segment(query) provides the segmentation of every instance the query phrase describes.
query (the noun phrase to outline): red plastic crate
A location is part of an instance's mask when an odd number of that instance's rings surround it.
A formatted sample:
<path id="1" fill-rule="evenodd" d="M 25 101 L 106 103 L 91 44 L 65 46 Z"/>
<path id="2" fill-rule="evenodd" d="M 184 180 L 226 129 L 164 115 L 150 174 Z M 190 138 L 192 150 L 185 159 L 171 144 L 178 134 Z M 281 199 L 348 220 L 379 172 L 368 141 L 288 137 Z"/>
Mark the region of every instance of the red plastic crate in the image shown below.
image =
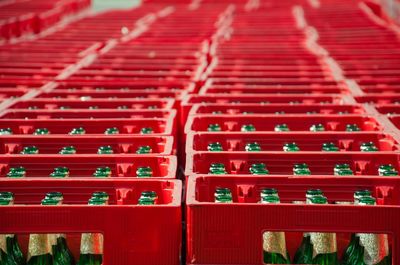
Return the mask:
<path id="1" fill-rule="evenodd" d="M 77 149 L 77 154 L 87 154 L 96 155 L 99 147 L 104 146 L 111 146 L 115 155 L 123 155 L 136 154 L 136 150 L 141 146 L 150 146 L 152 151 L 149 155 L 159 154 L 160 155 L 168 155 L 175 154 L 176 150 L 173 148 L 174 140 L 173 136 L 115 136 L 111 137 L 105 136 L 74 136 L 48 136 L 44 137 L 30 136 L 6 136 L 0 137 L 0 154 L 20 154 L 24 147 L 34 146 L 38 148 L 40 154 L 46 154 L 57 155 L 63 147 L 69 146 L 73 146 Z"/>
<path id="2" fill-rule="evenodd" d="M 195 176 L 188 178 L 186 199 L 187 203 L 187 264 L 233 264 L 264 264 L 262 260 L 262 235 L 264 231 L 286 231 L 286 243 L 291 259 L 299 246 L 302 238 L 302 232 L 337 232 L 338 257 L 341 257 L 344 249 L 348 245 L 351 233 L 357 232 L 372 233 L 387 233 L 392 241 L 393 264 L 398 264 L 400 257 L 400 250 L 398 220 L 400 213 L 400 183 L 398 179 L 374 178 L 369 179 L 345 178 L 338 182 L 336 178 L 315 177 L 309 178 L 275 177 L 260 177 Z M 353 192 L 358 189 L 369 189 L 377 199 L 378 206 L 331 205 L 336 201 L 353 201 Z M 317 205 L 293 204 L 292 201 L 305 201 L 305 191 L 311 188 L 321 188 L 328 199 L 330 205 Z M 260 190 L 267 187 L 277 188 L 282 204 L 258 204 Z M 217 204 L 213 202 L 216 187 L 226 187 L 231 189 L 234 203 L 224 204 Z"/>
<path id="3" fill-rule="evenodd" d="M 395 153 L 377 153 L 331 152 L 309 153 L 287 152 L 227 152 L 223 153 L 215 152 L 198 152 L 191 154 L 187 154 L 185 175 L 188 176 L 195 174 L 208 174 L 211 163 L 223 163 L 228 174 L 250 174 L 249 169 L 252 164 L 257 163 L 264 163 L 269 171 L 270 175 L 293 175 L 293 165 L 297 163 L 305 163 L 308 165 L 312 175 L 333 175 L 335 165 L 344 163 L 349 164 L 354 174 L 358 177 L 369 177 L 378 175 L 378 169 L 380 165 L 391 164 L 399 171 L 400 169 L 400 155 Z"/>
<path id="4" fill-rule="evenodd" d="M 387 134 L 377 133 L 326 133 L 313 135 L 311 138 L 309 133 L 249 133 L 225 133 L 204 132 L 200 133 L 190 133 L 187 135 L 186 148 L 186 153 L 191 154 L 198 151 L 207 151 L 207 148 L 210 143 L 220 143 L 224 151 L 223 152 L 244 152 L 246 144 L 256 142 L 260 145 L 262 151 L 271 152 L 283 152 L 283 144 L 295 142 L 300 149 L 300 152 L 321 152 L 323 143 L 333 142 L 338 147 L 340 152 L 359 152 L 361 144 L 367 142 L 373 142 L 380 152 L 399 152 L 400 146 L 398 142 L 391 136 Z"/>
<path id="5" fill-rule="evenodd" d="M 41 119 L 45 120 L 52 119 L 138 119 L 147 118 L 165 119 L 169 119 L 174 120 L 176 115 L 176 110 L 150 110 L 146 109 L 142 110 L 104 110 L 100 109 L 86 110 L 88 109 L 82 110 L 76 110 L 6 110 L 0 113 L 0 119 Z"/>
<path id="6" fill-rule="evenodd" d="M 389 116 L 390 122 L 391 120 L 393 124 L 399 129 L 400 129 L 400 115 L 393 115 Z"/>
<path id="7" fill-rule="evenodd" d="M 0 207 L 0 233 L 4 234 L 8 233 L 19 234 L 18 239 L 24 253 L 26 253 L 28 237 L 28 233 L 38 233 L 55 232 L 66 233 L 68 245 L 77 261 L 79 255 L 80 233 L 87 232 L 93 232 L 102 233 L 104 237 L 104 265 L 121 264 L 147 264 L 151 265 L 162 264 L 175 265 L 179 263 L 181 244 L 182 225 L 181 220 L 181 195 L 182 185 L 179 180 L 142 180 L 108 181 L 92 179 L 79 181 L 42 179 L 33 181 L 1 180 L 1 190 L 12 191 L 15 195 L 15 206 Z M 64 204 L 59 206 L 39 206 L 40 202 L 46 193 L 56 191 L 64 193 Z M 100 207 L 86 205 L 92 193 L 99 190 L 108 192 L 110 197 L 108 205 Z M 136 205 L 140 194 L 143 190 L 155 190 L 159 197 L 157 205 L 147 206 Z"/>
<path id="8" fill-rule="evenodd" d="M 140 134 L 140 129 L 147 127 L 151 127 L 155 134 L 173 135 L 175 132 L 175 128 L 173 128 L 174 121 L 171 119 L 154 119 L 149 118 L 147 119 L 79 119 L 57 120 L 46 120 L 2 119 L 0 121 L 0 128 L 11 128 L 14 134 L 28 135 L 32 135 L 37 128 L 47 128 L 51 134 L 58 134 L 67 135 L 74 128 L 82 127 L 86 130 L 86 134 L 99 135 L 104 135 L 105 130 L 111 127 L 115 127 L 119 129 L 120 134 Z M 113 134 L 108 136 L 114 136 Z"/>
<path id="9" fill-rule="evenodd" d="M 345 113 L 350 114 L 365 114 L 366 112 L 363 106 L 358 104 L 350 105 L 324 104 L 302 105 L 304 104 L 278 104 L 262 105 L 255 103 L 242 103 L 240 104 L 195 104 L 190 110 L 189 115 L 202 114 L 214 114 L 214 112 L 224 114 L 234 115 L 243 114 L 244 112 L 258 114 L 283 114 L 283 112 L 286 114 L 311 114 L 309 115 L 318 114 L 324 114 L 324 115 Z"/>
<path id="10" fill-rule="evenodd" d="M 70 171 L 70 178 L 95 178 L 92 175 L 98 167 L 110 167 L 112 172 L 111 178 L 136 178 L 136 169 L 139 167 L 144 167 L 148 166 L 152 168 L 154 178 L 175 178 L 177 166 L 177 160 L 175 156 L 159 156 L 137 155 L 130 156 L 110 155 L 12 155 L 0 156 L 0 177 L 5 178 L 10 167 L 18 167 L 23 166 L 26 170 L 26 178 L 49 178 L 55 167 L 68 167 Z"/>
<path id="11" fill-rule="evenodd" d="M 324 125 L 326 131 L 330 131 L 345 132 L 347 124 L 357 124 L 361 131 L 379 131 L 383 129 L 383 127 L 377 119 L 371 116 L 351 115 L 270 115 L 238 115 L 234 116 L 228 115 L 195 115 L 189 116 L 185 128 L 185 133 L 207 131 L 210 124 L 218 124 L 221 126 L 221 130 L 227 132 L 240 131 L 243 125 L 252 124 L 257 129 L 255 130 L 264 132 L 269 131 L 273 132 L 276 125 L 281 124 L 287 124 L 287 125 L 291 131 L 306 131 L 312 134 L 312 132 L 309 132 L 311 126 L 315 124 L 320 124 Z"/>
<path id="12" fill-rule="evenodd" d="M 174 107 L 175 101 L 172 99 L 127 99 L 129 100 L 121 99 L 116 99 L 112 100 L 106 99 L 91 99 L 87 100 L 67 99 L 32 99 L 28 100 L 18 100 L 8 108 L 15 109 L 24 109 L 33 108 L 53 110 L 54 109 L 60 109 L 60 107 L 68 107 L 72 109 L 88 109 L 93 106 L 96 106 L 100 109 L 116 109 L 119 107 L 126 106 L 130 110 L 155 108 L 156 109 L 170 109 Z"/>

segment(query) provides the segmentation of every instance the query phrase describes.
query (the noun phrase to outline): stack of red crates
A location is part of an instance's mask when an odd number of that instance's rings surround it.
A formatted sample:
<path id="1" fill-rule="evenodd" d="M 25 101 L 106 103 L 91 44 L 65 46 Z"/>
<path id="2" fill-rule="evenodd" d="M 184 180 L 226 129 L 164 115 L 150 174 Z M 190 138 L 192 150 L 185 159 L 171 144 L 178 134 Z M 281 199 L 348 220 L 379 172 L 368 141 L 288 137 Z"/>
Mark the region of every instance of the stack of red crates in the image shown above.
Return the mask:
<path id="1" fill-rule="evenodd" d="M 188 117 L 183 130 L 186 136 L 187 224 L 187 264 L 263 264 L 263 231 L 286 231 L 287 250 L 292 258 L 300 244 L 303 231 L 336 232 L 339 259 L 349 243 L 350 234 L 356 232 L 385 233 L 389 235 L 394 264 L 398 264 L 400 251 L 398 219 L 399 215 L 399 176 L 385 177 L 378 175 L 378 166 L 389 163 L 400 171 L 399 132 L 393 125 L 400 126 L 400 119 L 396 115 L 398 95 L 398 36 L 383 24 L 379 25 L 364 13 L 371 10 L 367 3 L 356 1 L 249 1 L 244 7 L 238 3 L 227 35 L 215 44 L 209 69 L 205 73 L 205 81 L 197 94 L 186 96 L 182 102 L 182 119 Z M 369 189 L 377 199 L 378 206 L 362 208 L 351 205 L 334 205 L 338 201 L 352 201 L 354 190 Z M 323 190 L 330 204 L 318 207 L 291 203 L 304 200 L 306 189 L 317 188 Z M 262 188 L 277 188 L 281 201 L 280 205 L 258 204 Z M 214 204 L 214 193 L 219 186 L 232 190 L 233 204 Z M 255 163 L 264 163 L 269 171 L 269 176 L 254 176 L 248 169 Z M 348 163 L 353 172 L 353 176 L 334 176 L 334 165 Z M 293 176 L 294 163 L 307 163 L 311 172 L 310 176 Z M 227 175 L 211 175 L 208 170 L 213 162 L 225 165 Z M 375 152 L 361 152 L 360 145 L 370 141 L 379 149 Z M 283 145 L 295 142 L 300 150 L 296 152 L 284 152 Z M 322 151 L 322 144 L 330 142 L 339 148 L 337 152 Z M 246 152 L 247 143 L 257 143 L 262 151 Z M 313 125 L 323 125 L 324 132 L 309 131 Z M 219 143 L 223 151 L 211 151 L 209 145 Z M 277 131 L 275 126 L 286 124 L 290 131 Z M 361 131 L 347 131 L 347 125 L 356 125 Z M 253 126 L 254 131 L 244 131 L 249 125 Z M 220 132 L 210 130 L 210 127 L 219 128 Z"/>

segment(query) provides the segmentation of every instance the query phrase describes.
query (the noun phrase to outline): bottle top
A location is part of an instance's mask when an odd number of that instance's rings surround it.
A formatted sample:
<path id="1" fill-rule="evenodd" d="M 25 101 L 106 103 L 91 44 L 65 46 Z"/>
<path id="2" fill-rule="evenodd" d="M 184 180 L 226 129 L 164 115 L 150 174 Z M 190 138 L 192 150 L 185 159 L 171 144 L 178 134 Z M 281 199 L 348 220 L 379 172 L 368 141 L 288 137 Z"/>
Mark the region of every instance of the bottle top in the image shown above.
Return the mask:
<path id="1" fill-rule="evenodd" d="M 215 202 L 218 203 L 231 203 L 232 201 L 232 196 L 230 196 L 227 194 L 216 194 L 215 197 Z"/>
<path id="2" fill-rule="evenodd" d="M 327 198 L 325 196 L 321 195 L 315 195 L 317 196 L 312 196 L 310 199 L 311 204 L 327 204 L 328 202 L 327 203 Z"/>
<path id="3" fill-rule="evenodd" d="M 283 147 L 283 150 L 287 152 L 301 151 L 300 150 L 300 149 L 296 143 L 294 142 L 290 143 L 285 143 Z"/>
<path id="4" fill-rule="evenodd" d="M 360 129 L 357 124 L 347 124 L 346 127 L 346 131 L 352 132 L 353 131 L 360 131 Z"/>
<path id="5" fill-rule="evenodd" d="M 38 148 L 35 146 L 26 146 L 28 147 L 24 147 L 21 153 L 22 154 L 38 154 L 39 152 Z"/>
<path id="6" fill-rule="evenodd" d="M 140 133 L 143 134 L 152 134 L 154 132 L 152 128 L 148 127 L 145 127 L 141 129 Z"/>
<path id="7" fill-rule="evenodd" d="M 146 145 L 144 146 L 139 146 L 136 152 L 138 154 L 145 154 L 152 153 L 152 150 L 150 146 Z"/>
<path id="8" fill-rule="evenodd" d="M 45 198 L 41 201 L 41 205 L 57 205 L 59 201 L 55 199 L 51 198 Z"/>
<path id="9" fill-rule="evenodd" d="M 370 196 L 363 196 L 365 197 L 361 197 L 357 200 L 359 200 L 359 205 L 375 205 L 376 203 L 376 199 L 374 197 Z"/>
<path id="10" fill-rule="evenodd" d="M 89 199 L 88 204 L 89 205 L 104 205 L 106 204 L 106 200 L 105 200 L 101 198 L 95 197 L 93 197 Z"/>
<path id="11" fill-rule="evenodd" d="M 308 189 L 306 192 L 306 197 L 309 198 L 310 198 L 314 196 L 319 196 L 317 195 L 323 196 L 323 191 L 319 189 Z"/>
<path id="12" fill-rule="evenodd" d="M 10 128 L 0 128 L 0 135 L 8 135 L 12 134 L 12 129 Z"/>
<path id="13" fill-rule="evenodd" d="M 321 131 L 325 131 L 325 128 L 323 124 L 314 124 L 310 127 L 310 131 L 315 131 L 313 132 Z"/>
<path id="14" fill-rule="evenodd" d="M 109 198 L 109 196 L 107 192 L 101 191 L 97 191 L 92 193 L 92 198 L 99 198 L 104 200 L 108 200 Z"/>
<path id="15" fill-rule="evenodd" d="M 275 126 L 274 130 L 278 132 L 285 131 L 289 131 L 289 129 L 287 125 L 288 124 L 279 124 Z"/>
<path id="16" fill-rule="evenodd" d="M 157 198 L 157 193 L 154 191 L 144 191 L 141 193 L 141 197 L 146 197 L 153 198 L 153 199 Z"/>
<path id="17" fill-rule="evenodd" d="M 48 192 L 45 197 L 45 198 L 52 199 L 60 201 L 63 200 L 63 194 L 61 192 L 57 192 L 58 191 L 54 192 Z"/>
<path id="18" fill-rule="evenodd" d="M 280 203 L 280 198 L 276 195 L 270 195 L 262 197 L 262 203 L 267 203 L 276 204 Z"/>
<path id="19" fill-rule="evenodd" d="M 218 124 L 209 124 L 208 127 L 208 131 L 221 131 L 221 126 Z"/>
<path id="20" fill-rule="evenodd" d="M 0 197 L 5 198 L 15 199 L 14 198 L 14 194 L 12 192 L 6 191 L 2 191 L 4 192 L 0 192 Z"/>
<path id="21" fill-rule="evenodd" d="M 330 142 L 326 142 L 328 143 L 323 143 L 322 148 L 323 151 L 337 151 L 340 149 L 334 144 L 336 143 Z"/>
<path id="22" fill-rule="evenodd" d="M 222 145 L 218 142 L 212 142 L 214 143 L 209 143 L 207 148 L 209 152 L 210 151 L 223 151 Z"/>
<path id="23" fill-rule="evenodd" d="M 245 151 L 261 151 L 261 149 L 260 145 L 256 142 L 250 142 L 252 143 L 247 143 L 245 147 Z"/>
<path id="24" fill-rule="evenodd" d="M 66 146 L 62 148 L 59 153 L 62 154 L 75 154 L 76 152 L 76 150 L 74 146 Z"/>
<path id="25" fill-rule="evenodd" d="M 48 134 L 50 133 L 48 129 L 46 128 L 38 128 L 34 131 L 34 135 L 43 135 Z"/>
<path id="26" fill-rule="evenodd" d="M 113 150 L 111 146 L 100 146 L 98 149 L 97 153 L 100 154 L 113 154 Z"/>
<path id="27" fill-rule="evenodd" d="M 273 195 L 276 195 L 277 197 L 278 193 L 277 189 L 273 188 L 265 188 L 261 190 L 261 197 Z"/>
<path id="28" fill-rule="evenodd" d="M 241 127 L 241 131 L 244 132 L 256 131 L 256 129 L 254 125 L 250 124 L 246 124 Z"/>
<path id="29" fill-rule="evenodd" d="M 77 128 L 73 128 L 69 133 L 70 135 L 85 134 L 86 132 L 84 128 L 83 127 L 79 127 Z"/>
<path id="30" fill-rule="evenodd" d="M 107 128 L 104 133 L 105 134 L 118 134 L 119 132 L 118 128 L 114 127 L 110 127 L 112 128 Z"/>
<path id="31" fill-rule="evenodd" d="M 138 204 L 141 205 L 154 205 L 155 203 L 155 202 L 154 198 L 148 197 L 140 197 L 138 201 Z"/>
<path id="32" fill-rule="evenodd" d="M 230 189 L 225 187 L 217 187 L 215 191 L 215 195 L 230 195 L 232 194 Z"/>
<path id="33" fill-rule="evenodd" d="M 12 199 L 10 198 L 4 197 L 0 197 L 0 205 L 3 206 L 11 205 Z"/>
<path id="34" fill-rule="evenodd" d="M 137 178 L 138 177 L 152 177 L 153 173 L 152 168 L 148 166 L 146 167 L 138 167 L 136 171 Z"/>

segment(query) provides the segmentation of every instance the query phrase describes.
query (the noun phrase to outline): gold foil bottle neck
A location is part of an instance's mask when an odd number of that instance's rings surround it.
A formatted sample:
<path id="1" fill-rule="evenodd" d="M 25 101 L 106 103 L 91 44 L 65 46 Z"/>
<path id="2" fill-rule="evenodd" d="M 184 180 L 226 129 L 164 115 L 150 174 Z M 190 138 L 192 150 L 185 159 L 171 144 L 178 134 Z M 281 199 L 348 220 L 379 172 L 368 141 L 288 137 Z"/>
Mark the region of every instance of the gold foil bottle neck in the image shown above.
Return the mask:
<path id="1" fill-rule="evenodd" d="M 28 261 L 31 257 L 35 256 L 39 256 L 47 254 L 51 254 L 51 246 L 49 242 L 48 235 L 46 234 L 31 234 L 29 238 L 28 257 Z"/>
<path id="2" fill-rule="evenodd" d="M 370 265 L 378 264 L 380 262 L 387 256 L 389 255 L 389 249 L 387 235 L 385 234 L 356 234 L 358 235 L 360 239 L 360 243 L 364 248 L 364 260 L 365 264 Z"/>
<path id="3" fill-rule="evenodd" d="M 329 233 L 312 232 L 310 235 L 311 242 L 313 245 L 313 258 L 319 254 L 324 254 L 333 253 L 337 252 L 336 238 L 336 234 L 334 233 Z"/>
<path id="4" fill-rule="evenodd" d="M 263 249 L 265 252 L 272 253 L 277 253 L 281 254 L 284 258 L 288 259 L 287 254 L 285 237 L 285 233 L 283 232 L 264 232 L 263 235 Z"/>
<path id="5" fill-rule="evenodd" d="M 81 254 L 103 254 L 103 241 L 104 243 L 103 235 L 99 233 L 83 233 L 81 237 L 81 245 L 80 250 Z"/>

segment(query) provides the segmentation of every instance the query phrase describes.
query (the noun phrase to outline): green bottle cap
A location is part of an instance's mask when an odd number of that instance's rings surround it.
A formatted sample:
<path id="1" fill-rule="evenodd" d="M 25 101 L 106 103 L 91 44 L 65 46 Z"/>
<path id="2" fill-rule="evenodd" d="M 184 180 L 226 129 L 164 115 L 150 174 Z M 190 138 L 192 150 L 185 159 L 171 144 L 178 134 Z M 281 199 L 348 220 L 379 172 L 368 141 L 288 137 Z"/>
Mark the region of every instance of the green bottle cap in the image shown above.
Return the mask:
<path id="1" fill-rule="evenodd" d="M 70 173 L 68 168 L 66 167 L 57 167 L 53 169 L 55 170 L 50 174 L 50 177 L 58 178 L 62 178 L 69 177 L 69 175 Z"/>
<path id="2" fill-rule="evenodd" d="M 339 149 L 335 144 L 336 143 L 330 142 L 326 142 L 328 143 L 323 143 L 322 147 L 322 151 L 332 152 L 336 152 L 340 150 Z"/>
<path id="3" fill-rule="evenodd" d="M 374 197 L 370 196 L 363 196 L 365 197 L 360 197 L 359 200 L 358 205 L 375 205 L 376 203 L 376 199 Z"/>
<path id="4" fill-rule="evenodd" d="M 323 124 L 313 124 L 310 128 L 309 130 L 313 132 L 318 132 L 325 131 L 325 128 Z"/>
<path id="5" fill-rule="evenodd" d="M 99 109 L 99 107 L 97 106 L 89 106 L 89 109 L 93 110 L 94 109 Z"/>
<path id="6" fill-rule="evenodd" d="M 278 192 L 277 189 L 273 188 L 266 188 L 262 189 L 260 193 L 261 197 L 262 197 L 273 195 L 278 196 Z"/>
<path id="7" fill-rule="evenodd" d="M 155 203 L 155 199 L 148 197 L 140 197 L 138 201 L 138 205 L 154 205 Z"/>
<path id="8" fill-rule="evenodd" d="M 358 204 L 359 203 L 359 199 L 362 197 L 367 197 L 372 196 L 372 192 L 369 190 L 356 190 L 353 195 L 354 200 L 354 204 Z"/>
<path id="9" fill-rule="evenodd" d="M 269 173 L 269 171 L 267 169 L 265 164 L 263 163 L 256 163 L 252 164 L 249 170 L 253 175 L 268 175 Z"/>
<path id="10" fill-rule="evenodd" d="M 154 133 L 153 129 L 150 127 L 145 127 L 141 129 L 140 133 L 143 134 L 150 134 Z"/>
<path id="11" fill-rule="evenodd" d="M 373 142 L 365 142 L 360 145 L 360 151 L 367 152 L 374 152 L 378 151 L 378 149 Z"/>
<path id="12" fill-rule="evenodd" d="M 51 198 L 45 198 L 41 201 L 41 205 L 51 205 L 49 206 L 57 205 L 59 201 L 55 199 Z"/>
<path id="13" fill-rule="evenodd" d="M 221 131 L 222 130 L 220 125 L 218 124 L 209 124 L 208 129 L 208 131 L 213 132 Z"/>
<path id="14" fill-rule="evenodd" d="M 89 205 L 104 205 L 106 204 L 106 200 L 105 200 L 101 198 L 93 197 L 89 199 L 88 204 Z"/>
<path id="15" fill-rule="evenodd" d="M 327 203 L 327 198 L 325 196 L 321 195 L 317 195 L 315 196 L 314 196 L 309 199 L 312 205 L 313 204 L 327 204 L 328 202 Z"/>
<path id="16" fill-rule="evenodd" d="M 223 151 L 222 145 L 218 142 L 212 142 L 214 143 L 209 143 L 207 149 L 209 151 L 217 152 L 222 151 Z"/>
<path id="17" fill-rule="evenodd" d="M 255 127 L 253 126 L 255 125 L 249 124 L 245 124 L 247 125 L 244 125 L 241 127 L 241 131 L 244 132 L 249 132 L 256 131 Z"/>
<path id="18" fill-rule="evenodd" d="M 300 149 L 296 143 L 292 142 L 293 143 L 288 143 L 284 144 L 283 149 L 283 151 L 288 152 L 295 152 L 300 151 Z"/>
<path id="19" fill-rule="evenodd" d="M 1 128 L 0 131 L 0 135 L 12 135 L 13 133 L 11 128 Z"/>
<path id="20" fill-rule="evenodd" d="M 109 200 L 109 196 L 107 192 L 101 191 L 97 191 L 92 193 L 92 198 L 97 198 L 107 201 Z"/>
<path id="21" fill-rule="evenodd" d="M 122 106 L 118 106 L 117 109 L 127 109 L 129 108 L 125 105 L 120 105 Z"/>
<path id="22" fill-rule="evenodd" d="M 274 131 L 277 132 L 283 132 L 290 131 L 287 125 L 285 124 L 279 124 L 275 126 Z"/>
<path id="23" fill-rule="evenodd" d="M 39 154 L 39 151 L 37 147 L 33 146 L 27 146 L 26 148 L 25 146 L 21 152 L 21 154 Z"/>
<path id="24" fill-rule="evenodd" d="M 147 166 L 148 167 L 138 167 L 136 171 L 136 176 L 139 178 L 146 178 L 151 177 L 153 176 L 153 172 L 151 167 Z"/>
<path id="25" fill-rule="evenodd" d="M 296 175 L 311 175 L 311 172 L 307 164 L 303 163 L 296 163 L 298 164 L 294 164 L 293 169 L 293 174 Z"/>
<path id="26" fill-rule="evenodd" d="M 45 198 L 61 201 L 64 199 L 62 198 L 64 198 L 62 193 L 60 192 L 48 192 L 47 194 L 46 192 Z"/>
<path id="27" fill-rule="evenodd" d="M 82 127 L 77 127 L 79 128 L 74 128 L 68 133 L 71 135 L 82 135 L 86 133 L 85 129 Z"/>
<path id="28" fill-rule="evenodd" d="M 144 191 L 142 192 L 140 197 L 146 197 L 150 198 L 155 199 L 158 197 L 156 192 L 154 191 Z"/>
<path id="29" fill-rule="evenodd" d="M 146 145 L 147 146 L 139 146 L 137 150 L 136 151 L 137 154 L 147 154 L 152 153 L 152 150 L 150 146 Z"/>
<path id="30" fill-rule="evenodd" d="M 276 195 L 268 195 L 261 198 L 261 200 L 262 203 L 272 204 L 276 204 L 280 203 L 280 198 Z"/>
<path id="31" fill-rule="evenodd" d="M 18 178 L 25 177 L 26 175 L 26 169 L 23 167 L 11 167 L 9 170 L 8 174 L 7 172 L 7 177 L 14 178 Z"/>
<path id="32" fill-rule="evenodd" d="M 218 195 L 223 195 L 232 196 L 231 190 L 229 188 L 223 187 L 217 187 L 215 190 L 215 196 Z"/>
<path id="33" fill-rule="evenodd" d="M 39 128 L 35 130 L 33 134 L 36 135 L 46 135 L 50 134 L 49 130 L 46 128 Z"/>
<path id="34" fill-rule="evenodd" d="M 212 163 L 210 166 L 209 170 L 209 174 L 227 174 L 225 167 L 225 165 L 221 163 Z"/>
<path id="35" fill-rule="evenodd" d="M 323 195 L 323 191 L 319 189 L 308 189 L 306 192 L 306 198 L 310 198 L 314 196 L 321 195 Z"/>
<path id="36" fill-rule="evenodd" d="M 361 130 L 358 126 L 357 124 L 347 124 L 346 127 L 346 131 L 350 132 L 361 131 Z"/>
<path id="37" fill-rule="evenodd" d="M 336 175 L 341 176 L 345 176 L 354 175 L 352 170 L 350 169 L 340 169 L 336 171 L 335 174 Z"/>
<path id="38" fill-rule="evenodd" d="M 114 127 L 110 127 L 112 128 L 107 128 L 104 133 L 104 134 L 109 135 L 119 134 L 119 132 L 118 128 Z"/>
<path id="39" fill-rule="evenodd" d="M 397 170 L 392 170 L 390 171 L 384 171 L 382 174 L 382 176 L 398 176 L 399 174 Z"/>
<path id="40" fill-rule="evenodd" d="M 0 197 L 0 205 L 2 206 L 6 206 L 11 205 L 12 200 L 9 198 L 4 197 Z"/>
<path id="41" fill-rule="evenodd" d="M 7 198 L 13 200 L 14 200 L 14 194 L 12 192 L 6 191 L 2 191 L 4 192 L 0 192 L 0 197 L 3 198 Z"/>
<path id="42" fill-rule="evenodd" d="M 96 168 L 95 172 L 93 174 L 94 177 L 103 178 L 111 177 L 112 172 L 110 167 L 104 166 L 106 167 L 100 167 Z"/>
<path id="43" fill-rule="evenodd" d="M 257 152 L 261 151 L 261 146 L 256 142 L 250 142 L 252 143 L 247 143 L 245 147 L 245 151 L 252 152 Z"/>
<path id="44" fill-rule="evenodd" d="M 111 146 L 102 146 L 98 148 L 97 154 L 113 154 L 113 150 Z"/>
<path id="45" fill-rule="evenodd" d="M 232 196 L 227 195 L 223 194 L 216 194 L 215 199 L 215 203 L 232 203 L 233 201 Z"/>
<path id="46" fill-rule="evenodd" d="M 351 170 L 350 165 L 346 163 L 342 163 L 340 164 L 335 164 L 334 169 L 334 174 L 338 174 L 340 172 L 338 171 L 345 170 Z"/>
<path id="47" fill-rule="evenodd" d="M 67 155 L 68 154 L 76 154 L 76 150 L 74 146 L 67 146 L 63 147 L 60 151 L 59 154 Z"/>
<path id="48" fill-rule="evenodd" d="M 378 169 L 378 173 L 381 175 L 382 174 L 386 171 L 391 171 L 395 170 L 393 166 L 390 164 L 383 164 L 385 165 L 380 165 Z"/>

